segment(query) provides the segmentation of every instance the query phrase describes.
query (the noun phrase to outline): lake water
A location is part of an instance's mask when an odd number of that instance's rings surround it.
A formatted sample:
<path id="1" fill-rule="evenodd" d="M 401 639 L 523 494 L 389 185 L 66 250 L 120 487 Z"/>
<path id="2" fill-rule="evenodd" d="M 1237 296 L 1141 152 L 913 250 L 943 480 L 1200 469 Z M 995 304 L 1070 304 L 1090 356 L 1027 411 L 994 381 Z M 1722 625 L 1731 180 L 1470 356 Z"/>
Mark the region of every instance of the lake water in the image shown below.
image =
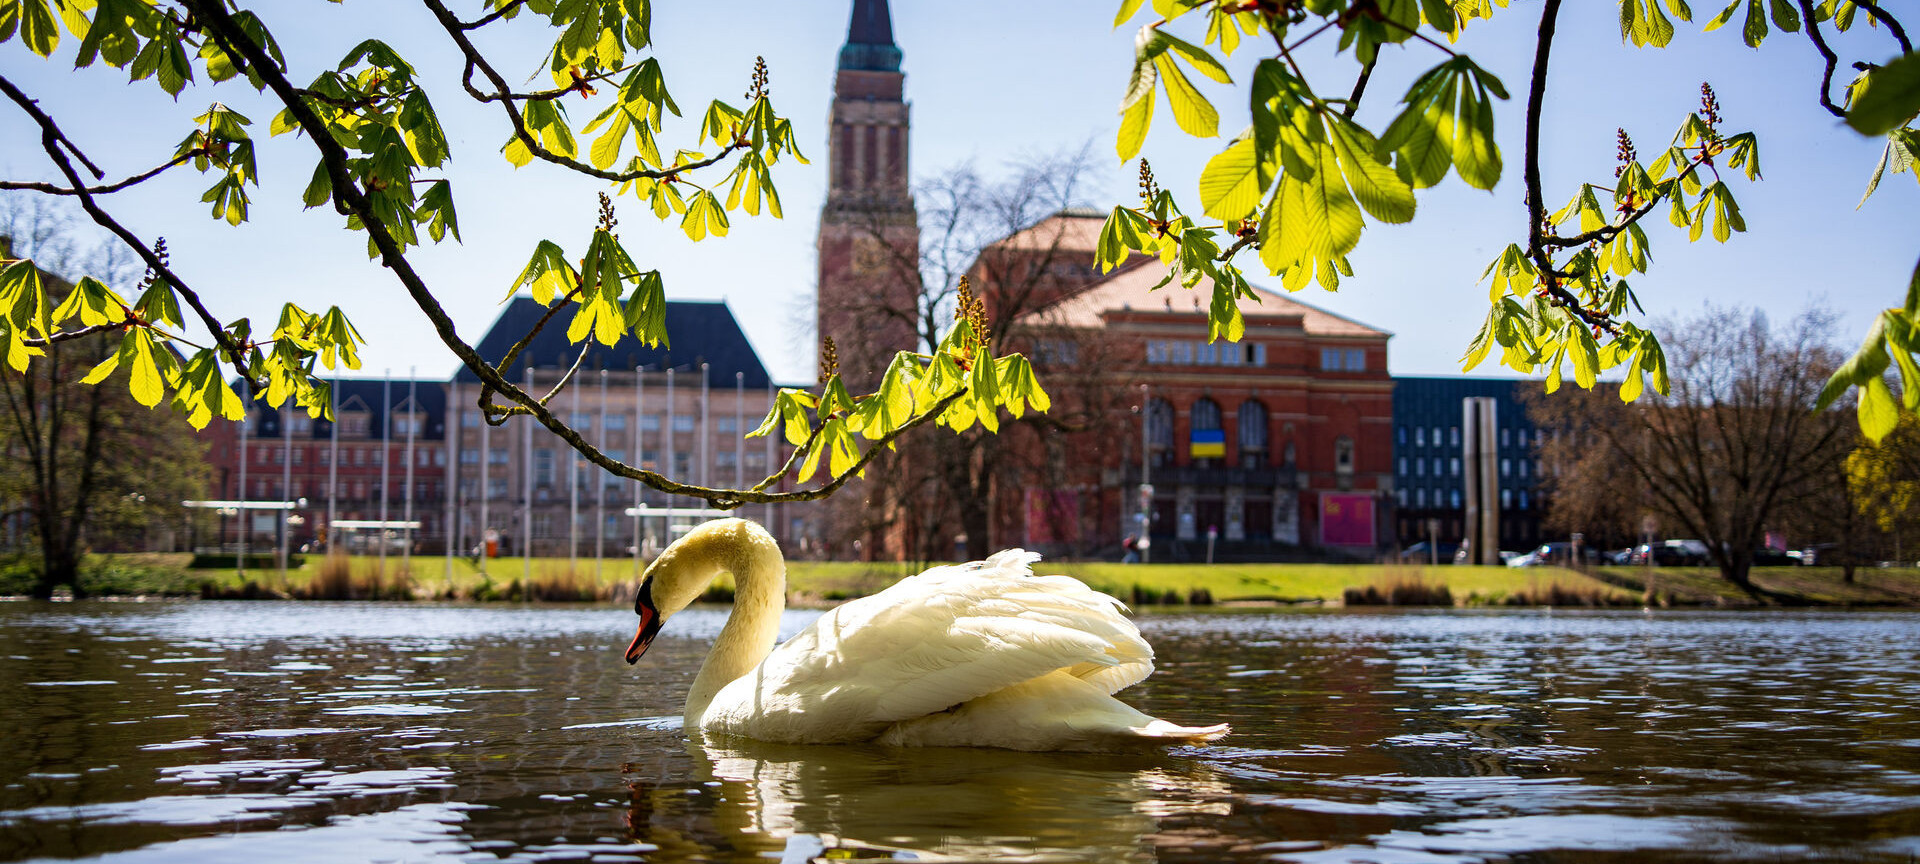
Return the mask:
<path id="1" fill-rule="evenodd" d="M 1901 613 L 1230 612 L 1142 617 L 1161 670 L 1127 695 L 1136 706 L 1180 723 L 1232 722 L 1236 734 L 1213 746 L 1128 757 L 834 747 L 694 746 L 677 729 L 682 697 L 725 610 L 691 610 L 678 617 L 637 668 L 619 660 L 635 619 L 628 610 L 549 607 L 183 602 L 0 605 L 0 860 L 83 858 L 108 862 L 639 861 L 983 860 L 988 861 L 1344 862 L 1917 860 L 1920 831 L 1920 615 Z M 816 613 L 789 612 L 789 633 Z"/>

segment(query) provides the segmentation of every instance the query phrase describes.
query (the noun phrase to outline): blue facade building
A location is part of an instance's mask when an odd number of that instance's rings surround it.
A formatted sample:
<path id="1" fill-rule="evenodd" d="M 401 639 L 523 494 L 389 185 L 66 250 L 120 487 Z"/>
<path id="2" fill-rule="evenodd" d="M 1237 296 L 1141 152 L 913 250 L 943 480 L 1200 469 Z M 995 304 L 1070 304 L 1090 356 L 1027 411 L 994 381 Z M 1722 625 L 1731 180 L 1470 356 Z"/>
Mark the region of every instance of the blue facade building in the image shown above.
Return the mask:
<path id="1" fill-rule="evenodd" d="M 1525 551 L 1545 541 L 1540 523 L 1546 506 L 1539 492 L 1538 432 L 1520 398 L 1524 388 L 1539 388 L 1539 381 L 1451 376 L 1447 377 L 1394 377 L 1393 414 L 1395 532 L 1402 548 L 1436 535 L 1442 549 L 1457 545 L 1464 535 L 1465 487 L 1462 434 L 1463 400 L 1471 396 L 1496 398 L 1498 500 L 1502 550 Z"/>

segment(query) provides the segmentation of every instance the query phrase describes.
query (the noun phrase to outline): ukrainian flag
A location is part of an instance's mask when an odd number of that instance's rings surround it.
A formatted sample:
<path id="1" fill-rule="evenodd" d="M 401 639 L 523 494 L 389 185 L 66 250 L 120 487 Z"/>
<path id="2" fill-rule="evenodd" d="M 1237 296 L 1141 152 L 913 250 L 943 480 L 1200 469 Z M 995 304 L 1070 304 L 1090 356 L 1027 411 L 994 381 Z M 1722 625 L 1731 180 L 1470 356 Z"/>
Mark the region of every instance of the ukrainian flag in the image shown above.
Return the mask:
<path id="1" fill-rule="evenodd" d="M 1214 429 L 1212 430 L 1192 430 L 1190 440 L 1190 458 L 1224 458 L 1225 453 L 1224 434 L 1224 429 Z"/>

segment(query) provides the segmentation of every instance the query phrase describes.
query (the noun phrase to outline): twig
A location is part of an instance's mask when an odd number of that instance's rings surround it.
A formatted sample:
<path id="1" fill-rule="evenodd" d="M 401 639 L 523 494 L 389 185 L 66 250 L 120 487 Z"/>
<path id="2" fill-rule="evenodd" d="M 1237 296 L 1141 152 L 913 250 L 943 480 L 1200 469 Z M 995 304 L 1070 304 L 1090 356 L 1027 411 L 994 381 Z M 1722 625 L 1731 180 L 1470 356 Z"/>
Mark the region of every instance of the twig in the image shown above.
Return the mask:
<path id="1" fill-rule="evenodd" d="M 747 143 L 739 140 L 728 144 L 712 157 L 691 163 L 666 168 L 620 172 L 609 171 L 551 152 L 527 129 L 524 118 L 513 98 L 499 98 L 511 94 L 511 89 L 503 77 L 486 61 L 461 27 L 459 22 L 440 0 L 423 0 L 461 51 L 466 61 L 462 84 L 472 97 L 481 102 L 498 101 L 507 113 L 517 139 L 536 157 L 585 175 L 618 183 L 644 178 L 665 179 L 715 164 Z M 477 68 L 495 88 L 492 95 L 476 87 L 472 81 L 472 74 Z"/>
<path id="2" fill-rule="evenodd" d="M 1370 59 L 1363 67 L 1355 83 L 1342 113 L 1347 118 L 1351 119 L 1354 115 L 1358 108 L 1378 59 L 1377 53 L 1374 58 Z"/>
<path id="3" fill-rule="evenodd" d="M 503 17 L 522 4 L 525 0 L 511 0 L 492 13 L 474 21 L 459 24 L 459 28 L 464 31 L 474 30 L 485 26 Z"/>
<path id="4" fill-rule="evenodd" d="M 1824 60 L 1824 67 L 1819 94 L 1820 103 L 1830 114 L 1842 119 L 1846 118 L 1846 112 L 1831 100 L 1831 83 L 1838 59 L 1826 42 L 1815 18 L 1811 0 L 1798 0 L 1805 21 L 1807 34 Z"/>
<path id="5" fill-rule="evenodd" d="M 105 186 L 84 187 L 85 192 L 96 195 L 110 194 L 148 180 L 169 169 L 185 163 L 200 154 L 196 151 L 191 150 L 151 170 Z M 80 194 L 80 190 L 42 182 L 24 181 L 0 181 L 0 190 L 15 190 L 32 191 L 54 195 L 72 196 Z"/>
<path id="6" fill-rule="evenodd" d="M 1560 280 L 1568 275 L 1554 267 L 1547 243 L 1540 163 L 1540 127 L 1552 44 L 1561 0 L 1545 0 L 1539 27 L 1534 66 L 1532 71 L 1526 117 L 1524 174 L 1529 221 L 1529 255 L 1540 272 L 1545 289 L 1561 305 L 1587 324 L 1618 332 L 1609 316 L 1587 309 L 1578 297 L 1561 285 Z"/>
<path id="7" fill-rule="evenodd" d="M 1910 53 L 1914 50 L 1903 27 L 1899 23 L 1891 14 L 1879 8 L 1874 0 L 1856 0 L 1855 9 L 1864 12 L 1886 26 L 1891 34 L 1901 46 L 1903 53 Z"/>

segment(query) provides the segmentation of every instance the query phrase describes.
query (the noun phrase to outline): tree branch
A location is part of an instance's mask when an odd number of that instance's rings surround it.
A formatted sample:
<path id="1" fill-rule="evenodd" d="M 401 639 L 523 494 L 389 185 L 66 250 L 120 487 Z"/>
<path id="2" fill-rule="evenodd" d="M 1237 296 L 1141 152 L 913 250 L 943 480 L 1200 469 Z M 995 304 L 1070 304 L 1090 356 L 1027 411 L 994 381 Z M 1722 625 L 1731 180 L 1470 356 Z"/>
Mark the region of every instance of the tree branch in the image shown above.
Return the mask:
<path id="1" fill-rule="evenodd" d="M 1867 14 L 1886 26 L 1890 32 L 1902 48 L 1903 53 L 1912 53 L 1914 49 L 1904 29 L 1900 24 L 1891 14 L 1879 8 L 1874 0 L 1863 0 L 1854 4 L 1856 9 Z"/>
<path id="2" fill-rule="evenodd" d="M 155 274 L 166 282 L 193 309 L 219 346 L 226 350 L 231 364 L 241 377 L 251 380 L 242 346 L 232 340 L 221 323 L 207 308 L 201 298 L 178 277 L 161 257 L 99 206 L 60 146 L 66 139 L 55 122 L 9 80 L 0 75 L 0 90 L 22 108 L 42 129 L 43 148 L 68 180 L 82 206 L 97 223 L 117 236 L 138 254 Z"/>
<path id="3" fill-rule="evenodd" d="M 194 158 L 199 153 L 190 150 L 151 170 L 109 185 L 77 188 L 70 188 L 42 182 L 26 181 L 0 181 L 0 190 L 12 190 L 33 191 L 51 195 L 74 196 L 84 192 L 97 195 L 113 193 L 145 181 Z"/>
<path id="4" fill-rule="evenodd" d="M 498 20 L 510 13 L 524 2 L 524 0 L 510 0 L 494 11 L 494 12 L 472 22 L 460 23 L 458 28 L 464 31 L 468 31 L 481 28 Z"/>
<path id="5" fill-rule="evenodd" d="M 1831 81 L 1839 59 L 1828 45 L 1818 26 L 1811 0 L 1798 0 L 1806 27 L 1806 32 L 1825 62 L 1819 93 L 1820 103 L 1830 114 L 1842 119 L 1846 119 L 1846 112 L 1831 100 Z"/>
<path id="6" fill-rule="evenodd" d="M 551 152 L 527 129 L 524 118 L 515 103 L 511 89 L 503 77 L 488 63 L 469 38 L 459 22 L 440 0 L 423 0 L 461 51 L 467 63 L 462 84 L 473 98 L 481 102 L 497 101 L 507 113 L 517 139 L 534 155 L 543 160 L 582 174 L 618 183 L 644 178 L 663 179 L 714 165 L 747 143 L 743 141 L 731 142 L 712 157 L 691 163 L 665 168 L 621 172 L 609 171 Z M 472 82 L 472 73 L 476 68 L 487 77 L 495 90 L 490 94 L 477 88 Z"/>

